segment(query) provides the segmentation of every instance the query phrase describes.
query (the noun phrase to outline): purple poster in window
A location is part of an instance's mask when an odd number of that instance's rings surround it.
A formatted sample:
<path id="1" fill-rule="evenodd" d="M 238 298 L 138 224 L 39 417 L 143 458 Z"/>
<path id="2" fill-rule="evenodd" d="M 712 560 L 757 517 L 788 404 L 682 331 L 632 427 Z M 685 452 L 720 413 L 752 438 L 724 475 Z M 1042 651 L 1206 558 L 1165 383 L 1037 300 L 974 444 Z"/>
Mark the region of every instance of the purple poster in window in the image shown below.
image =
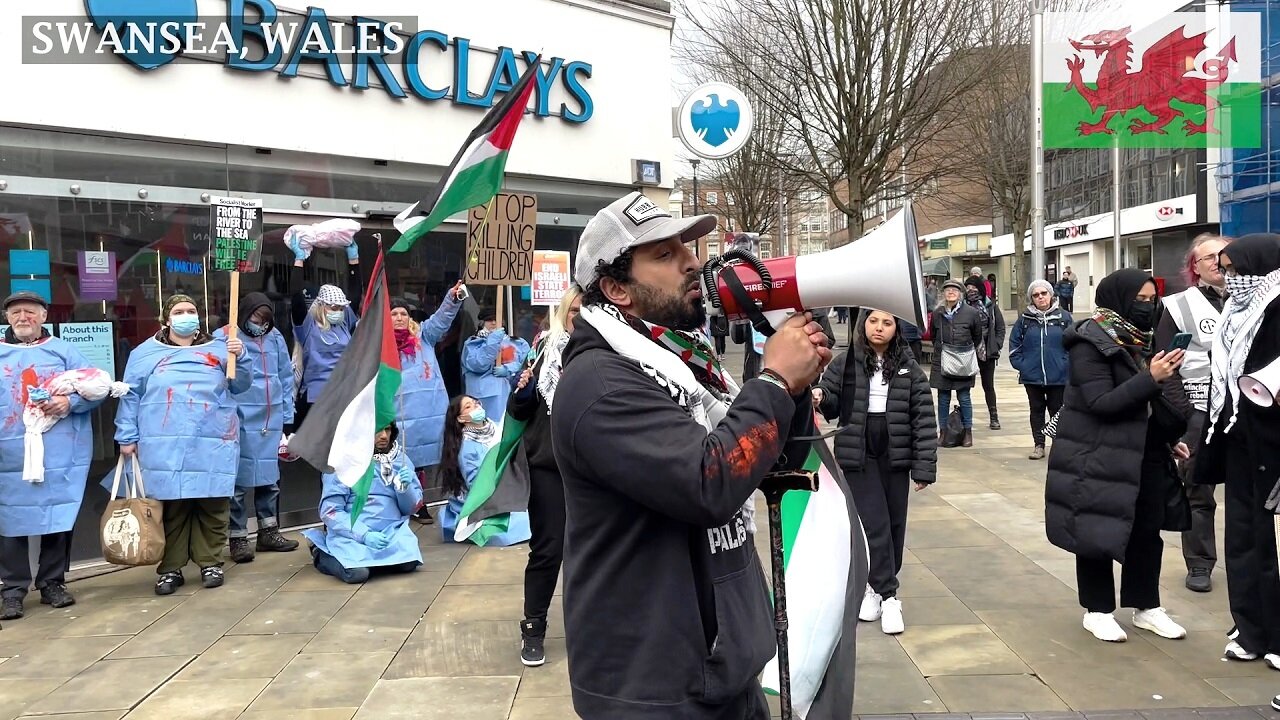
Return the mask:
<path id="1" fill-rule="evenodd" d="M 116 257 L 114 252 L 106 251 L 79 251 L 77 256 L 80 291 L 79 301 L 116 301 L 118 293 L 116 270 Z"/>

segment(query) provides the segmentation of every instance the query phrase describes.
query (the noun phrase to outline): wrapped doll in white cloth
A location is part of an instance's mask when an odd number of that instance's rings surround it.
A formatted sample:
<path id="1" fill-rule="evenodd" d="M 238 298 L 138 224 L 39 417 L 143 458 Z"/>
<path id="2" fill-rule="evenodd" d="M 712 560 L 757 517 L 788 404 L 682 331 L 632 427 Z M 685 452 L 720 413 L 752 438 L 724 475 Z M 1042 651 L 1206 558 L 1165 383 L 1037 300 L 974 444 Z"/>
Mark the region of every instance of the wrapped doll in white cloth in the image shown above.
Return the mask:
<path id="1" fill-rule="evenodd" d="M 47 410 L 38 404 L 55 396 L 66 396 L 77 394 L 87 401 L 97 401 L 109 396 L 119 398 L 129 391 L 129 385 L 112 381 L 110 375 L 98 368 L 85 368 L 66 371 L 50 378 L 39 386 L 27 388 L 28 400 L 22 413 L 26 430 L 23 478 L 32 483 L 44 482 L 44 443 L 43 434 L 70 412 L 57 413 Z"/>
<path id="2" fill-rule="evenodd" d="M 354 236 L 360 229 L 360 223 L 349 219 L 333 219 L 310 225 L 295 225 L 288 228 L 284 235 L 284 243 L 298 256 L 303 259 L 309 257 L 313 249 L 318 248 L 336 249 L 349 247 L 354 240 Z"/>

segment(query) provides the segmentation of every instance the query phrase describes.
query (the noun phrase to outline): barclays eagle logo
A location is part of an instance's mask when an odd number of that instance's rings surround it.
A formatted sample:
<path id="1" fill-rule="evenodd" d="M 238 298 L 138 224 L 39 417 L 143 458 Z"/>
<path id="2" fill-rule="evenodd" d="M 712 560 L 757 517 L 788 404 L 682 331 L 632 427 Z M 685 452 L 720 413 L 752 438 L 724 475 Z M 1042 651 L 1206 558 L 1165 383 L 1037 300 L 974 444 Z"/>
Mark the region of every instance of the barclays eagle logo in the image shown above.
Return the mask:
<path id="1" fill-rule="evenodd" d="M 722 103 L 718 94 L 713 92 L 694 103 L 690 111 L 690 123 L 700 139 L 713 147 L 719 147 L 731 139 L 739 126 L 741 118 L 741 111 L 737 102 L 732 99 Z"/>
<path id="2" fill-rule="evenodd" d="M 142 70 L 153 70 L 174 60 L 187 41 L 188 23 L 196 23 L 198 14 L 196 0 L 85 0 L 86 13 L 99 33 L 109 34 L 120 41 L 117 55 Z"/>

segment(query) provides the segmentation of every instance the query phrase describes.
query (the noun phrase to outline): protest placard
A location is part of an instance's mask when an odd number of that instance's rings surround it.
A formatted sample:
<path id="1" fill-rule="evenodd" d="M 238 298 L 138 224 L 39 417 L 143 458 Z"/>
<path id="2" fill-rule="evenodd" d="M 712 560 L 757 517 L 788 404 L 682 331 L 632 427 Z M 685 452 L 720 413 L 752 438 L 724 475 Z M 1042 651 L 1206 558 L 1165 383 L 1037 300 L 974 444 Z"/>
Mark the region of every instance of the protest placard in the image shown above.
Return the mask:
<path id="1" fill-rule="evenodd" d="M 533 254 L 533 265 L 531 295 L 531 304 L 535 306 L 555 307 L 568 290 L 571 284 L 570 253 L 565 251 L 549 251 L 535 250 Z"/>
<path id="2" fill-rule="evenodd" d="M 525 285 L 531 281 L 537 220 L 537 197 L 531 194 L 509 194 L 499 193 L 492 203 L 472 208 L 468 215 L 468 229 L 466 283 L 480 285 Z"/>

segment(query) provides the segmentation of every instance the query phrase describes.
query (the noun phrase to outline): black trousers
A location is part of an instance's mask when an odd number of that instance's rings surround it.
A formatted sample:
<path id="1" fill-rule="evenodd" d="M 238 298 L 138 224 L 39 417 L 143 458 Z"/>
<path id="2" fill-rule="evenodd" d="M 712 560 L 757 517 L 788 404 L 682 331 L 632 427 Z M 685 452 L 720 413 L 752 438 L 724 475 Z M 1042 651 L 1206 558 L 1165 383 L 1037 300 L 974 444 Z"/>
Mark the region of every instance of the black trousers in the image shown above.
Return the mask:
<path id="1" fill-rule="evenodd" d="M 1067 312 L 1073 312 L 1073 296 L 1068 296 L 1066 297 L 1059 297 L 1059 305 L 1061 309 Z"/>
<path id="2" fill-rule="evenodd" d="M 1237 431 L 1224 435 L 1215 435 L 1214 442 L 1227 440 L 1226 465 L 1224 557 L 1228 582 L 1228 600 L 1236 631 L 1232 636 L 1247 651 L 1259 654 L 1280 653 L 1280 571 L 1277 566 L 1275 516 L 1263 506 L 1274 482 L 1256 477 L 1243 433 Z"/>
<path id="3" fill-rule="evenodd" d="M 998 364 L 998 358 L 991 358 L 991 359 L 979 361 L 979 371 L 981 383 L 984 392 L 986 404 L 991 417 L 995 418 L 998 411 L 994 377 L 996 368 Z"/>
<path id="4" fill-rule="evenodd" d="M 1035 447 L 1043 447 L 1046 442 L 1044 428 L 1050 418 L 1059 411 L 1062 406 L 1065 386 L 1032 385 L 1028 384 L 1024 388 L 1028 397 L 1030 412 L 1030 423 Z"/>
<path id="5" fill-rule="evenodd" d="M 1192 515 L 1192 528 L 1181 534 L 1183 555 L 1188 570 L 1195 568 L 1212 570 L 1217 562 L 1215 519 L 1217 505 L 1214 493 L 1216 486 L 1187 482 L 1194 474 L 1195 461 L 1208 413 L 1195 411 L 1189 419 L 1187 432 L 1183 438 L 1191 452 L 1191 458 L 1182 464 L 1181 470 Z"/>
<path id="6" fill-rule="evenodd" d="M 762 356 L 754 351 L 753 346 L 749 344 L 745 346 L 744 368 L 742 378 L 743 382 L 758 376 L 761 370 Z"/>
<path id="7" fill-rule="evenodd" d="M 885 598 L 894 597 L 899 586 L 897 576 L 901 569 L 904 551 L 907 514 L 910 485 L 909 472 L 905 470 L 894 470 L 890 467 L 888 424 L 884 414 L 872 414 L 867 416 L 866 439 L 867 452 L 861 471 L 846 471 L 847 479 L 867 537 L 870 568 L 868 583 L 873 591 Z"/>
<path id="8" fill-rule="evenodd" d="M 29 591 L 33 580 L 29 554 L 29 537 L 0 537 L 0 581 L 4 582 L 0 590 L 0 596 L 24 598 Z M 69 569 L 72 531 L 41 535 L 38 568 L 34 578 L 36 588 L 40 589 L 51 583 L 65 583 L 65 575 Z"/>
<path id="9" fill-rule="evenodd" d="M 1144 465 L 1136 504 L 1134 520 L 1122 564 L 1120 596 L 1120 606 L 1142 610 L 1161 606 L 1159 586 L 1163 546 L 1160 530 L 1164 515 L 1164 489 L 1167 479 L 1162 475 L 1163 467 L 1153 464 L 1150 468 Z M 1079 601 L 1082 607 L 1091 612 L 1111 613 L 1117 608 L 1111 558 L 1077 557 L 1076 562 Z"/>
<path id="10" fill-rule="evenodd" d="M 556 470 L 530 466 L 530 477 L 529 519 L 531 531 L 530 550 L 524 578 L 524 619 L 546 620 L 550 604 L 554 595 L 563 555 L 566 515 L 563 481 Z"/>

